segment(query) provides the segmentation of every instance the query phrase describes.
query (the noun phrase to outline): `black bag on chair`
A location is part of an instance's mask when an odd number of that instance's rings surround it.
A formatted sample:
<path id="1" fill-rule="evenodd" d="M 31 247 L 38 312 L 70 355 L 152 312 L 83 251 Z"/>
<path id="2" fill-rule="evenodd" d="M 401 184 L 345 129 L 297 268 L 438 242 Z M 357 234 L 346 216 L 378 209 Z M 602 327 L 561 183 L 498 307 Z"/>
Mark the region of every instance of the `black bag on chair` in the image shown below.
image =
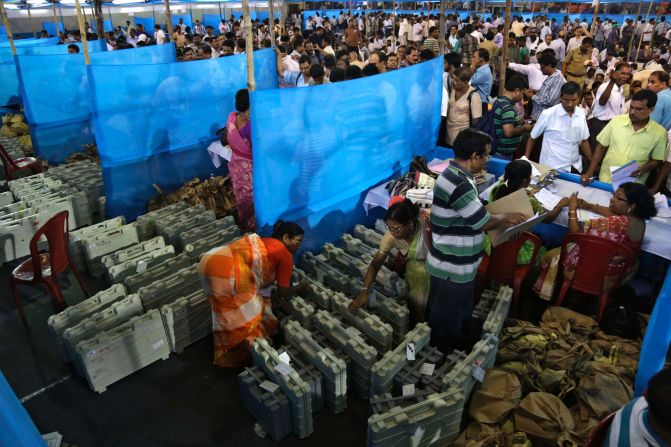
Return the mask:
<path id="1" fill-rule="evenodd" d="M 606 310 L 600 324 L 601 328 L 605 333 L 627 339 L 636 340 L 640 338 L 640 322 L 639 317 L 632 306 L 628 305 L 611 305 Z"/>

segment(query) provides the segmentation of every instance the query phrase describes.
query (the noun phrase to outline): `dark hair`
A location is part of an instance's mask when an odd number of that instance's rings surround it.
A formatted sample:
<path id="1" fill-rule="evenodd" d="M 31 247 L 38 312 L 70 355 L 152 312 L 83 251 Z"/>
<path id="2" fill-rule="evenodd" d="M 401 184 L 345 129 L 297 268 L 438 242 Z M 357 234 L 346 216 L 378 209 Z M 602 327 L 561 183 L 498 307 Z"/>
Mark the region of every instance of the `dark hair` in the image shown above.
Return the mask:
<path id="1" fill-rule="evenodd" d="M 562 85 L 562 86 L 560 90 L 560 96 L 569 95 L 576 95 L 581 96 L 581 89 L 577 82 L 570 81 Z"/>
<path id="2" fill-rule="evenodd" d="M 543 53 L 538 59 L 538 63 L 541 65 L 546 66 L 550 66 L 554 68 L 556 68 L 557 64 L 557 60 L 554 55 L 545 53 Z"/>
<path id="3" fill-rule="evenodd" d="M 371 76 L 379 74 L 379 70 L 377 66 L 374 64 L 367 64 L 362 70 L 362 75 L 365 77 Z"/>
<path id="4" fill-rule="evenodd" d="M 621 185 L 620 187 L 624 192 L 628 202 L 631 204 L 636 205 L 631 214 L 645 220 L 652 218 L 657 214 L 654 198 L 645 186 L 641 184 L 632 182 L 628 182 Z"/>
<path id="5" fill-rule="evenodd" d="M 489 56 L 489 52 L 485 49 L 483 48 L 479 48 L 477 51 L 479 57 L 485 61 L 486 62 L 488 62 L 490 58 Z"/>
<path id="6" fill-rule="evenodd" d="M 390 206 L 385 215 L 384 220 L 386 222 L 392 220 L 401 224 L 404 225 L 417 220 L 419 216 L 419 207 L 407 198 L 400 202 L 393 204 L 395 205 Z"/>
<path id="7" fill-rule="evenodd" d="M 307 63 L 311 63 L 311 59 L 310 57 L 306 55 L 301 55 L 299 59 L 299 64 Z"/>
<path id="8" fill-rule="evenodd" d="M 326 54 L 328 55 L 324 56 L 324 60 L 323 62 L 325 67 L 330 68 L 331 68 L 335 67 L 336 63 L 336 57 L 330 54 Z"/>
<path id="9" fill-rule="evenodd" d="M 337 60 L 341 59 L 344 56 L 348 56 L 349 54 L 349 52 L 347 50 L 343 49 L 336 51 L 336 52 L 335 56 Z"/>
<path id="10" fill-rule="evenodd" d="M 356 65 L 349 65 L 345 71 L 344 73 L 345 77 L 345 80 L 349 80 L 361 78 L 363 76 L 361 68 Z"/>
<path id="11" fill-rule="evenodd" d="M 671 427 L 671 367 L 667 367 L 658 372 L 650 378 L 645 395 L 645 399 L 648 403 L 649 415 L 652 419 L 663 427 Z"/>
<path id="12" fill-rule="evenodd" d="M 430 35 L 432 32 L 433 34 L 433 32 L 438 30 L 436 26 L 431 26 L 433 27 L 430 27 L 428 31 Z"/>
<path id="13" fill-rule="evenodd" d="M 460 66 L 461 64 L 461 58 L 459 54 L 455 53 L 449 53 L 444 55 L 444 59 L 448 64 L 449 65 L 455 68 Z"/>
<path id="14" fill-rule="evenodd" d="M 315 78 L 323 78 L 324 76 L 324 69 L 321 65 L 317 64 L 312 64 L 310 67 L 310 77 L 314 79 Z"/>
<path id="15" fill-rule="evenodd" d="M 518 75 L 514 75 L 506 79 L 505 88 L 508 91 L 513 91 L 519 89 L 524 89 L 528 88 L 528 84 L 527 80 L 523 77 Z"/>
<path id="16" fill-rule="evenodd" d="M 582 39 L 581 46 L 584 45 L 593 45 L 593 41 L 590 37 L 586 37 Z"/>
<path id="17" fill-rule="evenodd" d="M 642 86 L 642 81 L 638 80 L 633 80 L 630 86 L 630 88 L 638 87 L 641 88 Z"/>
<path id="18" fill-rule="evenodd" d="M 247 89 L 241 89 L 236 92 L 235 99 L 235 107 L 238 112 L 244 112 L 250 109 L 250 104 L 249 93 Z"/>
<path id="19" fill-rule="evenodd" d="M 424 61 L 426 61 L 434 58 L 434 55 L 433 51 L 427 48 L 426 49 L 422 49 L 419 54 L 419 58 Z"/>
<path id="20" fill-rule="evenodd" d="M 345 79 L 345 72 L 343 69 L 339 68 L 335 67 L 337 68 L 334 68 L 330 71 L 329 80 L 332 83 L 342 81 L 346 80 Z"/>
<path id="21" fill-rule="evenodd" d="M 459 132 L 453 144 L 453 148 L 456 158 L 467 160 L 474 154 L 485 154 L 487 146 L 491 146 L 492 140 L 490 136 L 484 132 L 469 128 L 466 128 Z"/>
<path id="22" fill-rule="evenodd" d="M 595 80 L 592 84 L 591 90 L 592 90 L 596 98 L 596 94 L 598 90 L 603 83 L 602 81 L 597 81 Z"/>
<path id="23" fill-rule="evenodd" d="M 522 188 L 526 182 L 531 178 L 532 170 L 531 164 L 525 160 L 514 160 L 506 165 L 504 173 L 504 178 L 506 182 L 499 187 L 495 195 L 495 200 L 506 196 Z"/>
<path id="24" fill-rule="evenodd" d="M 650 76 L 654 75 L 661 82 L 667 85 L 668 87 L 670 76 L 667 72 L 662 70 L 658 70 L 651 73 Z"/>
<path id="25" fill-rule="evenodd" d="M 227 39 L 222 42 L 222 47 L 226 46 L 232 49 L 236 48 L 235 47 L 235 43 L 234 41 L 230 39 Z M 277 47 L 280 48 L 280 52 L 281 51 L 283 50 L 279 47 L 283 47 L 281 45 Z M 286 49 L 283 51 L 286 52 Z"/>
<path id="26" fill-rule="evenodd" d="M 469 82 L 473 74 L 472 70 L 468 66 L 462 65 L 454 70 L 453 75 L 456 79 L 457 78 L 463 82 Z"/>
<path id="27" fill-rule="evenodd" d="M 281 240 L 284 235 L 286 235 L 290 238 L 295 238 L 293 237 L 304 235 L 304 231 L 298 224 L 294 223 L 295 222 L 279 220 L 274 224 L 271 237 L 276 239 Z"/>
<path id="28" fill-rule="evenodd" d="M 79 47 L 77 45 L 73 44 L 69 44 L 67 47 L 68 50 L 74 50 L 75 53 L 79 53 L 80 51 Z"/>
<path id="29" fill-rule="evenodd" d="M 642 89 L 637 92 L 632 96 L 631 101 L 646 101 L 647 108 L 654 108 L 657 102 L 657 94 L 648 89 Z"/>

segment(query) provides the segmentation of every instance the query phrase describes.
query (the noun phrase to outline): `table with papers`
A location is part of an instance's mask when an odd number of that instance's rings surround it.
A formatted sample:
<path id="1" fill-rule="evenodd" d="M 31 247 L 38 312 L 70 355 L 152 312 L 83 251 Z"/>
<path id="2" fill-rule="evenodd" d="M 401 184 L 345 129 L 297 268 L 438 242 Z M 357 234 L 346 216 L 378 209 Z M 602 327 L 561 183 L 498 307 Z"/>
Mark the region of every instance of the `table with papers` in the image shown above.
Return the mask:
<path id="1" fill-rule="evenodd" d="M 646 222 L 646 229 L 642 249 L 648 252 L 671 260 L 671 218 L 662 216 L 671 216 L 667 206 L 665 212 L 663 207 L 658 209 L 659 216 Z M 547 189 L 547 192 L 535 197 L 543 203 L 547 200 L 552 200 L 549 193 L 559 198 L 568 197 L 574 192 L 578 192 L 578 197 L 590 203 L 608 207 L 612 193 L 596 188 L 583 186 L 579 184 L 557 178 Z M 553 223 L 566 227 L 568 226 L 568 208 L 564 208 Z M 581 209 L 578 212 L 578 219 L 582 221 L 603 216 Z M 657 202 L 666 198 L 656 198 Z"/>

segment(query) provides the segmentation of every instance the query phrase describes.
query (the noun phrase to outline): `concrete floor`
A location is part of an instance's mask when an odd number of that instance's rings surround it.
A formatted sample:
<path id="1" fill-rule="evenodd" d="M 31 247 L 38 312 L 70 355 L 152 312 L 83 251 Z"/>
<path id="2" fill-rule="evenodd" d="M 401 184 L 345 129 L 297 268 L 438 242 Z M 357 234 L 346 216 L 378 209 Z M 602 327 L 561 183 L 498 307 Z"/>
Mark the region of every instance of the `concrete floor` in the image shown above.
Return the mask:
<path id="1" fill-rule="evenodd" d="M 253 418 L 241 406 L 237 378 L 239 371 L 219 368 L 212 365 L 212 339 L 208 337 L 185 349 L 183 353 L 153 364 L 114 384 L 101 394 L 92 391 L 85 380 L 77 375 L 47 326 L 46 319 L 56 311 L 51 302 L 39 287 L 21 289 L 28 323 L 23 325 L 9 291 L 8 280 L 11 270 L 17 263 L 0 266 L 0 290 L 4 290 L 0 304 L 0 367 L 19 399 L 27 398 L 23 404 L 41 433 L 59 431 L 66 442 L 80 447 L 185 446 L 322 446 L 365 446 L 368 412 L 368 402 L 353 394 L 348 398 L 348 409 L 340 415 L 332 415 L 325 409 L 314 416 L 315 433 L 303 441 L 292 435 L 278 444 L 255 435 Z M 84 296 L 73 276 L 69 274 L 60 281 L 69 305 L 79 302 Z M 105 286 L 101 281 L 89 280 L 91 292 L 102 290 Z"/>

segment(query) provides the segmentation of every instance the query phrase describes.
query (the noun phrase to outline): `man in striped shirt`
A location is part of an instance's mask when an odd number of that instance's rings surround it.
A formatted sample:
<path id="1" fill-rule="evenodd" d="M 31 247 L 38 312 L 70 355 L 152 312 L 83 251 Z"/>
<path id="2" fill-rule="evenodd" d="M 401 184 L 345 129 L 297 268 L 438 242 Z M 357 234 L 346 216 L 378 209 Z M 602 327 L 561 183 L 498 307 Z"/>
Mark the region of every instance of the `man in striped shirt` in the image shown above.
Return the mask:
<path id="1" fill-rule="evenodd" d="M 640 397 L 631 401 L 615 414 L 603 447 L 667 447 L 671 445 L 671 368 L 666 368 L 654 375 L 650 380 L 644 397 Z"/>
<path id="2" fill-rule="evenodd" d="M 491 138 L 485 133 L 467 128 L 459 133 L 454 142 L 455 157 L 437 180 L 431 212 L 432 241 L 425 268 L 430 275 L 430 289 L 427 308 L 427 320 L 431 328 L 431 343 L 443 352 L 450 352 L 454 348 L 465 348 L 461 335 L 464 325 L 470 318 L 474 302 L 474 280 L 482 257 L 483 243 L 483 232 L 503 226 L 511 226 L 523 222 L 527 216 L 517 213 L 490 215 L 479 200 L 473 174 L 482 170 L 490 156 Z"/>
<path id="3" fill-rule="evenodd" d="M 531 131 L 533 126 L 528 123 L 523 123 L 522 119 L 517 112 L 515 105 L 523 99 L 523 93 L 528 87 L 527 81 L 521 76 L 516 75 L 506 79 L 504 93 L 498 97 L 493 106 L 494 113 L 493 122 L 497 140 L 496 150 L 498 158 L 512 159 L 515 152 L 519 147 L 524 134 Z"/>

